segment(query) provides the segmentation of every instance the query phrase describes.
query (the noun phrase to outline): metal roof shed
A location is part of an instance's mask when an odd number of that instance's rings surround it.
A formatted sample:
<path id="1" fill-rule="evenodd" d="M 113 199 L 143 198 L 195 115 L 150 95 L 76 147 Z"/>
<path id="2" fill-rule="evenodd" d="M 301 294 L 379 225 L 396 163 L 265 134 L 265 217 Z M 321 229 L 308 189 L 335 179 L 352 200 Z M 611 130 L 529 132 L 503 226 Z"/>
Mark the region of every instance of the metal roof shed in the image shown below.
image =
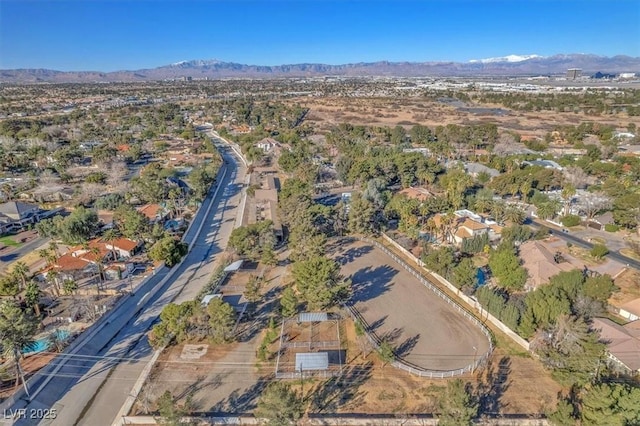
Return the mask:
<path id="1" fill-rule="evenodd" d="M 234 272 L 240 269 L 244 261 L 242 260 L 237 260 L 239 261 L 234 262 L 226 267 L 224 270 L 224 272 Z"/>
<path id="2" fill-rule="evenodd" d="M 298 323 L 313 322 L 320 322 L 327 321 L 328 319 L 328 314 L 323 312 L 303 312 L 305 313 L 300 313 L 298 316 Z"/>
<path id="3" fill-rule="evenodd" d="M 295 367 L 296 371 L 300 372 L 305 371 L 324 370 L 328 370 L 329 366 L 328 353 L 326 352 L 317 352 L 313 353 L 297 353 L 295 359 Z"/>

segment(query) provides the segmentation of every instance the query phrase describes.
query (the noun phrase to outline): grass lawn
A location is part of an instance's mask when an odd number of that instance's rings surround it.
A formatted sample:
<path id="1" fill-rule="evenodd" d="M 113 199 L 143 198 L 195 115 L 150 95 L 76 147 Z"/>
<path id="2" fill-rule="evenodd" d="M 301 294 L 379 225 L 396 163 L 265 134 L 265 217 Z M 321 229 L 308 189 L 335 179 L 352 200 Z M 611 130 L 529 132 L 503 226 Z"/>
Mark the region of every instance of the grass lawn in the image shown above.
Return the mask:
<path id="1" fill-rule="evenodd" d="M 620 254 L 635 259 L 640 260 L 640 258 L 633 250 L 625 248 L 619 250 Z"/>
<path id="2" fill-rule="evenodd" d="M 0 237 L 0 243 L 1 243 L 6 246 L 9 246 L 16 247 L 21 245 L 22 244 L 17 242 L 10 236 L 3 236 L 5 237 Z"/>

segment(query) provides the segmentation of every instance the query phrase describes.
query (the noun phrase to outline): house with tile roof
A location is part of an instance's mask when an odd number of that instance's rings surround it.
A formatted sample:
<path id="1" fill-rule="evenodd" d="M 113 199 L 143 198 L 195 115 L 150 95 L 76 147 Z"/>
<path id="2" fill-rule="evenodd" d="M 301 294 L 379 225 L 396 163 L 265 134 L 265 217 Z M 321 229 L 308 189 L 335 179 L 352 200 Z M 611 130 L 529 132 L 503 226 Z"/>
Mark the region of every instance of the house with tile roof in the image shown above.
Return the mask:
<path id="1" fill-rule="evenodd" d="M 592 324 L 592 328 L 600 333 L 601 340 L 606 344 L 609 359 L 626 369 L 635 372 L 640 372 L 640 320 L 636 320 L 632 322 L 622 325 L 617 324 L 607 318 L 594 318 Z"/>
<path id="2" fill-rule="evenodd" d="M 137 210 L 148 218 L 151 224 L 162 222 L 166 219 L 168 215 L 168 211 L 162 205 L 155 203 L 147 204 L 137 208 Z"/>
<path id="3" fill-rule="evenodd" d="M 415 199 L 421 202 L 427 201 L 426 200 L 433 197 L 433 194 L 424 188 L 416 187 L 409 187 L 405 188 L 398 192 L 398 194 L 402 195 L 410 199 Z"/>
<path id="4" fill-rule="evenodd" d="M 471 238 L 483 234 L 488 234 L 490 230 L 490 226 L 466 216 L 454 215 L 453 222 L 449 225 L 447 225 L 445 215 L 441 214 L 437 214 L 432 217 L 437 229 L 443 229 L 448 228 L 448 231 L 444 237 L 445 241 L 453 244 L 460 245 L 466 239 Z"/>
<path id="5" fill-rule="evenodd" d="M 619 314 L 623 317 L 632 321 L 639 320 L 640 318 L 640 297 L 622 305 L 619 309 Z"/>
<path id="6" fill-rule="evenodd" d="M 527 241 L 519 246 L 519 256 L 522 261 L 522 265 L 527 271 L 529 276 L 525 285 L 525 289 L 529 291 L 534 290 L 540 286 L 549 282 L 550 278 L 564 271 L 569 271 L 577 269 L 575 265 L 564 261 L 561 257 L 551 250 L 542 241 Z"/>

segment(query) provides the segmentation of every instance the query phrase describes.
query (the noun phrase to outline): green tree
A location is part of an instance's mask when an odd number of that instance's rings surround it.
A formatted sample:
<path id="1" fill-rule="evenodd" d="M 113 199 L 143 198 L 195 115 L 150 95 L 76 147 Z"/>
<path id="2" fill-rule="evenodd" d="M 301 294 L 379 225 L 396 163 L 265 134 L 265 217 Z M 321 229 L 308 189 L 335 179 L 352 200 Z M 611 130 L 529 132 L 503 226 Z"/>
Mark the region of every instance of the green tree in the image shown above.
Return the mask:
<path id="1" fill-rule="evenodd" d="M 576 424 L 575 411 L 574 407 L 570 400 L 563 398 L 558 401 L 556 409 L 552 412 L 548 414 L 548 418 L 554 426 L 572 426 Z"/>
<path id="2" fill-rule="evenodd" d="M 282 293 L 280 300 L 281 313 L 283 317 L 291 317 L 297 313 L 298 300 L 293 289 L 290 287 L 286 287 Z"/>
<path id="3" fill-rule="evenodd" d="M 180 304 L 170 303 L 163 308 L 160 314 L 160 322 L 153 327 L 149 334 L 149 342 L 155 348 L 160 348 L 174 341 L 182 342 L 189 337 L 190 325 L 191 318 L 197 308 L 197 302 L 192 301 Z"/>
<path id="4" fill-rule="evenodd" d="M 225 302 L 220 298 L 214 298 L 209 303 L 207 307 L 207 312 L 209 316 L 209 328 L 210 326 L 209 336 L 214 343 L 226 343 L 232 339 L 232 335 L 236 320 L 236 315 L 234 309 L 229 303 Z"/>
<path id="5" fill-rule="evenodd" d="M 171 267 L 179 263 L 183 256 L 187 253 L 188 249 L 187 245 L 171 236 L 165 236 L 154 244 L 149 251 L 148 255 L 151 260 L 160 262 L 164 262 L 167 267 Z"/>
<path id="6" fill-rule="evenodd" d="M 179 404 L 178 401 L 168 389 L 157 399 L 156 404 L 158 408 L 159 418 L 156 418 L 157 423 L 164 426 L 190 426 L 195 424 L 192 422 L 185 422 L 183 419 L 191 413 L 193 409 L 193 404 L 190 396 L 188 396 L 183 404 Z"/>
<path id="7" fill-rule="evenodd" d="M 473 425 L 473 419 L 478 415 L 478 404 L 471 391 L 471 384 L 465 383 L 460 379 L 456 379 L 448 382 L 444 392 L 438 400 L 439 411 L 438 420 L 438 425 L 449 426 Z"/>
<path id="8" fill-rule="evenodd" d="M 520 208 L 516 206 L 509 206 L 505 209 L 504 216 L 505 219 L 513 224 L 521 225 L 525 220 L 527 215 L 525 211 Z"/>
<path id="9" fill-rule="evenodd" d="M 437 273 L 446 277 L 453 268 L 455 264 L 454 253 L 453 249 L 450 247 L 444 246 L 437 249 L 431 249 L 422 256 L 422 260 L 427 268 Z"/>
<path id="10" fill-rule="evenodd" d="M 245 286 L 244 297 L 251 303 L 257 302 L 261 299 L 262 295 L 261 296 L 262 280 L 258 276 L 251 275 L 248 280 L 247 284 Z"/>
<path id="11" fill-rule="evenodd" d="M 597 259 L 600 259 L 607 255 L 609 252 L 608 248 L 605 245 L 601 244 L 594 244 L 591 250 L 590 251 L 591 256 L 592 256 Z"/>
<path id="12" fill-rule="evenodd" d="M 5 300 L 0 303 L 0 345 L 5 358 L 12 360 L 15 366 L 16 379 L 15 386 L 19 385 L 21 376 L 25 390 L 27 390 L 20 362 L 23 356 L 22 352 L 24 348 L 27 348 L 35 344 L 33 339 L 37 329 L 38 323 L 34 318 L 21 310 L 19 306 L 11 301 Z"/>
<path id="13" fill-rule="evenodd" d="M 380 344 L 377 350 L 377 353 L 380 359 L 383 363 L 382 367 L 383 367 L 390 363 L 394 361 L 395 357 L 393 347 L 387 340 L 383 340 Z"/>
<path id="14" fill-rule="evenodd" d="M 63 291 L 67 294 L 72 294 L 76 292 L 78 288 L 78 287 L 77 283 L 73 280 L 69 279 L 67 279 L 63 281 Z"/>
<path id="15" fill-rule="evenodd" d="M 20 283 L 17 278 L 10 274 L 5 276 L 0 277 L 0 295 L 5 296 L 11 296 L 15 297 L 20 291 L 19 287 Z"/>
<path id="16" fill-rule="evenodd" d="M 323 256 L 316 256 L 312 258 L 294 263 L 292 270 L 292 274 L 296 282 L 296 286 L 302 297 L 308 304 L 311 309 L 326 309 L 349 298 L 351 284 L 350 281 L 345 281 L 340 274 L 340 267 L 338 263 L 333 260 Z"/>
<path id="17" fill-rule="evenodd" d="M 30 273 L 30 270 L 26 263 L 22 261 L 17 261 L 12 268 L 11 273 L 16 279 L 20 283 L 19 288 L 20 292 L 26 288 Z"/>
<path id="18" fill-rule="evenodd" d="M 473 290 L 477 282 L 477 268 L 474 264 L 472 258 L 463 258 L 460 262 L 454 269 L 453 276 L 454 282 L 458 288 L 466 292 Z"/>
<path id="19" fill-rule="evenodd" d="M 377 232 L 378 226 L 375 220 L 375 208 L 372 203 L 358 194 L 355 194 L 352 199 L 349 205 L 348 222 L 348 230 L 352 233 L 357 234 L 370 235 Z"/>
<path id="20" fill-rule="evenodd" d="M 533 342 L 532 347 L 544 365 L 551 369 L 556 380 L 566 385 L 576 384 L 582 386 L 594 379 L 600 366 L 605 360 L 605 345 L 599 341 L 598 333 L 591 331 L 583 319 L 572 317 L 568 315 L 561 315 L 552 326 L 542 330 Z"/>
<path id="21" fill-rule="evenodd" d="M 582 399 L 580 408 L 582 425 L 587 426 L 614 425 L 635 425 L 640 424 L 640 392 L 640 388 L 618 383 L 603 383 L 589 386 L 588 386 L 582 394 Z"/>
<path id="22" fill-rule="evenodd" d="M 40 308 L 39 304 L 41 295 L 42 293 L 38 285 L 35 281 L 29 281 L 25 289 L 25 300 L 28 305 L 31 306 L 35 313 L 36 317 L 40 318 Z"/>
<path id="23" fill-rule="evenodd" d="M 612 278 L 607 274 L 596 277 L 588 277 L 585 281 L 581 292 L 586 296 L 598 301 L 605 302 L 609 299 L 616 288 Z"/>
<path id="24" fill-rule="evenodd" d="M 528 276 L 526 269 L 520 265 L 520 260 L 516 255 L 512 249 L 508 247 L 500 247 L 491 253 L 489 259 L 489 265 L 493 274 L 498 280 L 499 285 L 507 289 L 516 291 L 523 289 Z"/>
<path id="25" fill-rule="evenodd" d="M 96 211 L 82 207 L 78 207 L 68 216 L 60 222 L 57 222 L 57 229 L 56 233 L 63 242 L 67 244 L 79 244 L 91 238 L 100 227 L 98 216 Z"/>
<path id="26" fill-rule="evenodd" d="M 259 260 L 265 250 L 272 250 L 275 245 L 275 239 L 273 233 L 272 222 L 268 220 L 258 222 L 253 224 L 236 228 L 231 233 L 228 244 L 238 255 L 245 256 L 252 260 Z"/>
<path id="27" fill-rule="evenodd" d="M 271 426 L 277 426 L 294 425 L 301 417 L 303 413 L 303 406 L 302 401 L 298 394 L 286 383 L 282 382 L 271 382 L 265 389 L 259 399 L 255 413 L 256 417 L 262 418 L 267 420 L 267 424 Z"/>
<path id="28" fill-rule="evenodd" d="M 113 220 L 121 234 L 126 237 L 135 240 L 139 239 L 141 235 L 146 234 L 150 229 L 149 219 L 143 214 L 128 204 L 123 204 L 114 211 Z"/>

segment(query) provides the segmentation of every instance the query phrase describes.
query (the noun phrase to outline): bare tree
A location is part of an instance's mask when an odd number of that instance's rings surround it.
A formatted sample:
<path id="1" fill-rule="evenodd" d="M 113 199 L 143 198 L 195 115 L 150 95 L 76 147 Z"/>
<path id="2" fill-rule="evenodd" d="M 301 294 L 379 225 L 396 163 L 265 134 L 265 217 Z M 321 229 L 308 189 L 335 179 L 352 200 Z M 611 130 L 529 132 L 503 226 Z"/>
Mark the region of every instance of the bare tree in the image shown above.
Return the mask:
<path id="1" fill-rule="evenodd" d="M 584 213 L 588 219 L 592 219 L 599 213 L 603 211 L 607 210 L 611 208 L 611 201 L 609 197 L 603 193 L 590 193 L 588 192 L 581 195 L 578 199 L 578 205 L 580 212 Z"/>
<path id="2" fill-rule="evenodd" d="M 129 170 L 124 161 L 118 160 L 112 162 L 107 173 L 108 177 L 107 180 L 108 185 L 112 187 L 116 187 L 120 185 L 123 181 L 124 177 L 128 174 Z"/>
<path id="3" fill-rule="evenodd" d="M 591 184 L 593 179 L 588 176 L 588 175 L 582 168 L 574 166 L 569 166 L 563 171 L 565 182 L 569 183 L 573 185 L 578 189 L 583 189 L 587 187 L 587 185 Z"/>
<path id="4" fill-rule="evenodd" d="M 51 170 L 44 170 L 40 175 L 39 179 L 41 185 L 46 186 L 53 185 L 57 184 L 60 180 Z"/>

